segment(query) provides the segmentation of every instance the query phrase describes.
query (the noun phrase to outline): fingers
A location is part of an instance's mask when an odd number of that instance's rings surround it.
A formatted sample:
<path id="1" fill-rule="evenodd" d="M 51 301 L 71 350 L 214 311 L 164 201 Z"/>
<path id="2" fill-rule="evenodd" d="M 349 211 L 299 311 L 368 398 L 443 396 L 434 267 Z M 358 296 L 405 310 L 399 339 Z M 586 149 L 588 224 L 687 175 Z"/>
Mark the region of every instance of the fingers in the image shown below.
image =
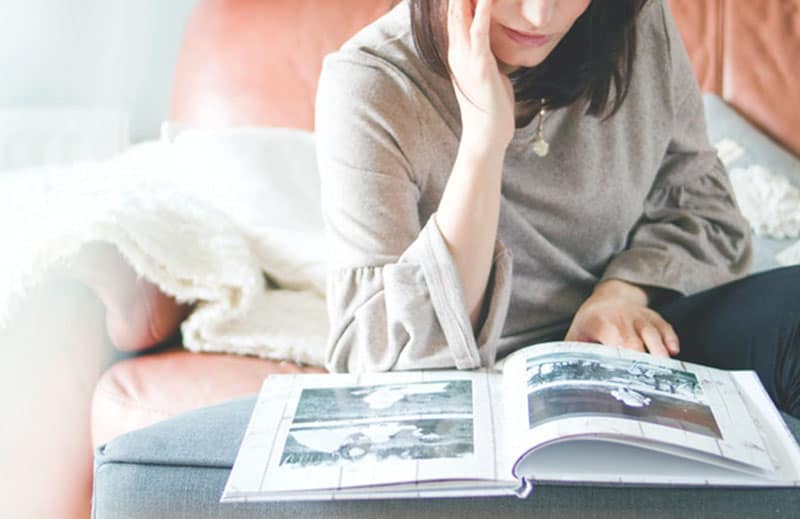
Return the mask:
<path id="1" fill-rule="evenodd" d="M 449 0 L 448 7 L 448 20 L 447 24 L 449 37 L 452 42 L 478 52 L 490 52 L 489 33 L 490 33 L 492 0 L 477 0 L 473 16 L 472 0 Z"/>
<path id="2" fill-rule="evenodd" d="M 646 346 L 647 351 L 648 351 L 655 356 L 665 357 L 669 357 L 669 353 L 666 346 L 663 341 L 662 336 L 658 329 L 654 326 L 648 323 L 641 326 L 637 332 Z"/>
<path id="3" fill-rule="evenodd" d="M 612 321 L 596 320 L 588 326 L 571 326 L 565 337 L 565 341 L 596 342 L 609 346 L 614 346 L 640 352 L 649 352 L 655 356 L 666 357 L 677 354 L 679 350 L 677 346 L 677 336 L 671 326 L 657 315 L 651 316 L 652 320 L 639 319 L 631 323 L 616 323 Z"/>
<path id="4" fill-rule="evenodd" d="M 680 351 L 680 342 L 677 334 L 672 326 L 662 318 L 657 325 L 665 344 L 672 355 L 677 355 Z"/>
<path id="5" fill-rule="evenodd" d="M 651 311 L 648 319 L 639 321 L 634 324 L 636 331 L 646 344 L 647 350 L 655 355 L 664 356 L 677 355 L 680 349 L 677 335 L 673 327 L 661 317 L 658 313 Z"/>
<path id="6" fill-rule="evenodd" d="M 448 5 L 447 21 L 448 35 L 451 49 L 454 45 L 459 45 L 463 47 L 467 46 L 469 41 L 469 33 L 473 18 L 471 8 L 471 0 L 449 0 Z"/>
<path id="7" fill-rule="evenodd" d="M 639 352 L 646 352 L 645 344 L 632 323 L 628 321 L 624 321 L 620 333 L 622 337 L 622 342 L 621 344 L 623 348 Z"/>
<path id="8" fill-rule="evenodd" d="M 485 52 L 491 52 L 489 35 L 490 31 L 491 13 L 492 4 L 493 0 L 477 0 L 474 20 L 470 29 L 470 33 L 472 46 L 475 51 L 480 53 Z"/>
<path id="9" fill-rule="evenodd" d="M 600 343 L 607 346 L 623 347 L 625 341 L 623 335 L 617 327 L 609 321 L 596 320 L 592 320 L 586 323 L 580 323 L 574 320 L 564 339 L 566 341 L 589 342 Z"/>
<path id="10" fill-rule="evenodd" d="M 613 346 L 624 347 L 625 339 L 619 328 L 609 321 L 602 321 L 600 324 L 592 334 L 598 342 L 608 346 Z"/>
<path id="11" fill-rule="evenodd" d="M 564 341 L 580 341 L 585 340 L 579 336 L 577 332 L 577 329 L 574 322 L 573 323 L 568 330 L 564 338 Z"/>

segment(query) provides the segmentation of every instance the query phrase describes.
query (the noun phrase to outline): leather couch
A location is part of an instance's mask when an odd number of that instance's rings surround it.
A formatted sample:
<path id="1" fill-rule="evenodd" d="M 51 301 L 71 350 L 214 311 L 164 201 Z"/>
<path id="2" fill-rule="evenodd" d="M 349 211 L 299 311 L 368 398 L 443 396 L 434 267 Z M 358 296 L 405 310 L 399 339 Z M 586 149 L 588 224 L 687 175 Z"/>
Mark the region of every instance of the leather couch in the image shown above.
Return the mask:
<path id="1" fill-rule="evenodd" d="M 270 125 L 312 129 L 315 87 L 322 57 L 335 49 L 353 33 L 391 8 L 394 0 L 200 0 L 187 25 L 173 83 L 170 118 L 195 125 Z M 91 408 L 91 445 L 87 439 L 63 438 L 60 444 L 77 458 L 86 460 L 54 498 L 60 510 L 74 511 L 75 517 L 85 517 L 90 497 L 92 448 L 117 436 L 186 411 L 257 391 L 265 375 L 309 370 L 292 364 L 230 355 L 189 353 L 181 348 L 177 327 L 187 310 L 130 271 L 113 251 L 100 245 L 83 251 L 88 261 L 116 272 L 113 286 L 99 286 L 89 273 L 84 280 L 93 291 L 81 288 L 82 297 L 100 300 L 93 308 L 107 332 L 63 337 L 68 342 L 91 340 L 104 342 L 88 349 L 101 362 L 108 362 L 111 344 L 129 352 L 141 352 L 111 364 L 95 385 Z M 735 2 L 731 0 L 669 0 L 703 91 L 717 93 L 769 136 L 800 157 L 800 77 L 800 0 L 767 0 L 760 2 Z M 88 423 L 78 429 L 89 438 L 88 398 L 78 417 Z"/>

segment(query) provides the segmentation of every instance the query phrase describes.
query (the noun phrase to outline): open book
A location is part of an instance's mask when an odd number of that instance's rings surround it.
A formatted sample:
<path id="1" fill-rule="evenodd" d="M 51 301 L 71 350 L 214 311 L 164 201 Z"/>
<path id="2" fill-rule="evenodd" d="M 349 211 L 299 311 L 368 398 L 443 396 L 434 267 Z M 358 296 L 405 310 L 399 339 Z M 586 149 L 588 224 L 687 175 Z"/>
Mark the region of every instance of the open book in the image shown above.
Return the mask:
<path id="1" fill-rule="evenodd" d="M 526 347 L 506 358 L 501 371 L 428 371 L 343 375 L 274 375 L 265 380 L 222 497 L 221 502 L 250 501 L 381 498 L 517 494 L 525 497 L 536 482 L 702 486 L 800 486 L 800 449 L 754 372 L 722 370 L 595 344 L 555 342 Z"/>

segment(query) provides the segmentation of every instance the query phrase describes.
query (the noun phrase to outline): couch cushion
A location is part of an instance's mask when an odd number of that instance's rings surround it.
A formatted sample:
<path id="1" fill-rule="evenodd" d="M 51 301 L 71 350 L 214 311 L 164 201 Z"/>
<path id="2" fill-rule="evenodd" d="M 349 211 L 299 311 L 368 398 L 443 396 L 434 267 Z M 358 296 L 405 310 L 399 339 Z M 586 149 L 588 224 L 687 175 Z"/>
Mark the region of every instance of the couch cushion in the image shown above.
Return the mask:
<path id="1" fill-rule="evenodd" d="M 584 486 L 538 485 L 529 501 L 514 498 L 423 499 L 290 503 L 218 504 L 256 399 L 247 397 L 187 413 L 151 427 L 122 436 L 96 451 L 94 501 L 95 519 L 156 518 L 243 518 L 247 517 L 338 518 L 382 517 L 386 519 L 413 517 L 417 519 L 440 517 L 478 518 L 491 517 L 499 518 L 528 516 L 566 518 L 658 518 L 663 517 L 736 518 L 789 516 L 800 508 L 800 489 L 645 488 Z M 795 436 L 800 436 L 800 421 L 787 416 L 786 421 Z"/>
<path id="2" fill-rule="evenodd" d="M 749 119 L 797 155 L 800 155 L 800 134 L 796 131 L 800 122 L 800 111 L 786 108 L 797 106 L 800 101 L 800 91 L 797 87 L 800 75 L 796 57 L 800 51 L 800 40 L 797 36 L 800 26 L 800 0 L 786 0 L 779 2 L 741 2 L 725 0 L 699 2 L 695 0 L 668 0 L 702 90 L 717 93 L 743 113 Z"/>
<path id="3" fill-rule="evenodd" d="M 719 43 L 718 27 L 720 26 L 723 15 L 723 6 L 721 2 L 699 2 L 695 0 L 670 0 L 669 4 L 682 38 L 691 60 L 695 74 L 703 91 L 722 93 L 722 49 Z"/>
<path id="4" fill-rule="evenodd" d="M 121 434 L 144 427 L 187 411 L 210 405 L 243 395 L 257 393 L 265 377 L 275 373 L 321 372 L 320 368 L 302 367 L 292 363 L 223 354 L 193 353 L 176 346 L 162 352 L 131 358 L 117 363 L 104 373 L 95 388 L 92 406 L 92 442 L 95 447 Z"/>
<path id="5" fill-rule="evenodd" d="M 187 25 L 177 63 L 171 101 L 170 118 L 199 125 L 225 126 L 244 125 L 265 125 L 309 129 L 313 128 L 314 100 L 317 80 L 324 55 L 335 50 L 354 33 L 390 10 L 397 0 L 341 0 L 337 2 L 312 0 L 238 0 L 199 2 Z M 274 49 L 285 49 L 291 52 L 275 52 Z"/>
<path id="6" fill-rule="evenodd" d="M 800 68 L 797 63 L 800 52 L 800 0 L 785 0 L 778 2 L 744 2 L 727 0 L 721 31 L 721 44 L 724 49 L 722 92 L 724 98 L 777 140 L 800 156 L 800 112 L 797 108 L 800 104 Z"/>

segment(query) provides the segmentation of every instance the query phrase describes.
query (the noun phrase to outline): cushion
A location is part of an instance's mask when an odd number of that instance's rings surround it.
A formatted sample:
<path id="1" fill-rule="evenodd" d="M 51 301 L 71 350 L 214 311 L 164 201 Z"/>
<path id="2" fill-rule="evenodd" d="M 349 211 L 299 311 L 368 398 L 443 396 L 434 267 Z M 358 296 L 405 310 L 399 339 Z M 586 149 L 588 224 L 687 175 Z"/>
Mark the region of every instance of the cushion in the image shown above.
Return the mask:
<path id="1" fill-rule="evenodd" d="M 800 160 L 773 141 L 757 128 L 745 119 L 722 99 L 714 94 L 705 94 L 704 101 L 710 142 L 715 145 L 726 140 L 734 141 L 741 149 L 739 156 L 727 162 L 728 169 L 743 168 L 758 165 L 776 174 L 784 176 L 795 186 L 800 188 Z M 754 258 L 753 273 L 781 266 L 776 259 L 776 255 L 791 246 L 795 240 L 781 240 L 757 236 L 754 235 Z"/>
<path id="2" fill-rule="evenodd" d="M 324 295 L 326 272 L 324 236 L 314 134 L 304 130 L 263 126 L 235 127 L 197 127 L 173 121 L 162 123 L 161 144 L 170 147 L 179 166 L 168 169 L 169 179 L 186 192 L 197 197 L 223 213 L 239 226 L 255 247 L 254 251 L 263 268 L 281 287 L 296 290 L 310 290 Z"/>
<path id="3" fill-rule="evenodd" d="M 741 2 L 678 0 L 669 0 L 670 7 L 692 62 L 693 69 L 703 91 L 722 95 L 726 100 L 795 153 L 800 155 L 800 134 L 796 130 L 800 121 L 800 111 L 787 109 L 800 104 L 800 90 L 796 88 L 800 77 L 800 69 L 796 65 L 796 57 L 800 52 L 800 40 L 797 36 L 800 31 L 800 3 L 796 0 L 777 2 Z"/>
<path id="4" fill-rule="evenodd" d="M 472 518 L 513 518 L 534 515 L 538 517 L 569 518 L 584 517 L 617 519 L 674 517 L 711 519 L 785 516 L 800 507 L 800 489 L 649 488 L 547 485 L 538 485 L 528 501 L 512 497 L 490 498 L 430 499 L 284 503 L 219 504 L 219 500 L 255 403 L 255 397 L 248 397 L 193 411 L 145 429 L 122 436 L 97 449 L 95 461 L 94 519 L 157 518 L 242 518 L 254 516 L 276 518 L 412 518 L 419 519 L 447 517 Z M 800 421 L 784 416 L 795 437 L 800 437 Z"/>
<path id="5" fill-rule="evenodd" d="M 145 427 L 184 412 L 221 402 L 236 397 L 258 392 L 265 376 L 276 373 L 324 372 L 320 368 L 301 367 L 289 362 L 272 361 L 258 358 L 224 354 L 196 353 L 186 351 L 173 342 L 159 352 L 127 359 L 115 364 L 103 374 L 95 387 L 92 405 L 91 427 L 93 446 L 97 446 L 127 432 Z"/>
<path id="6" fill-rule="evenodd" d="M 176 66 L 172 88 L 170 113 L 172 118 L 204 125 L 256 125 L 283 126 L 312 129 L 314 117 L 314 96 L 323 56 L 335 50 L 358 30 L 389 10 L 398 0 L 339 0 L 335 1 L 303 0 L 198 1 L 186 28 Z"/>

